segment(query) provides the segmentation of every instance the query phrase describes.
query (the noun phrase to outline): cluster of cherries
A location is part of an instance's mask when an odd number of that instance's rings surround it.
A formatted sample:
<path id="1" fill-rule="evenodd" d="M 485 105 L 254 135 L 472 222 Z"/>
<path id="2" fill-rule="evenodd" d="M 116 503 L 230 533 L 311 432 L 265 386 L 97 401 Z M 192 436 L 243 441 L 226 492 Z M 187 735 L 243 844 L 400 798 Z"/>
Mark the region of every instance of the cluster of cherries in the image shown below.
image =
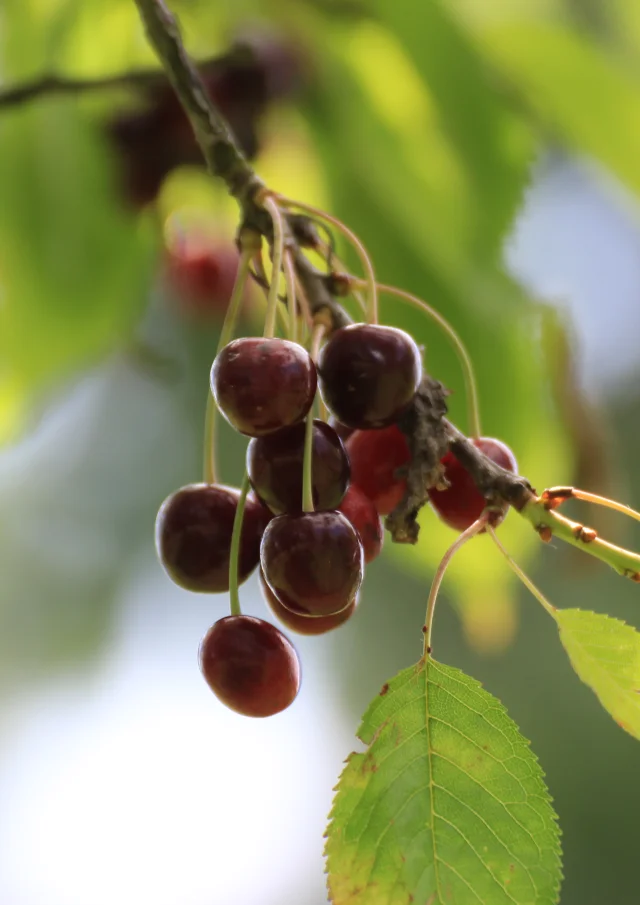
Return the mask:
<path id="1" fill-rule="evenodd" d="M 383 538 L 380 516 L 390 513 L 403 496 L 410 449 L 397 421 L 410 405 L 422 379 L 421 351 L 406 332 L 387 326 L 356 324 L 336 330 L 319 352 L 316 364 L 302 345 L 283 339 L 250 337 L 233 340 L 218 353 L 211 370 L 211 389 L 219 410 L 234 428 L 250 438 L 246 463 L 251 492 L 216 484 L 194 484 L 179 489 L 164 502 L 157 517 L 156 536 L 158 552 L 167 574 L 179 585 L 195 592 L 225 592 L 245 580 L 259 563 L 263 595 L 274 616 L 289 630 L 308 635 L 322 634 L 344 623 L 354 613 L 366 563 L 380 554 Z M 300 666 L 294 647 L 278 628 L 262 619 L 234 613 L 215 622 L 200 645 L 200 665 L 206 681 L 223 704 L 245 715 L 265 717 L 283 710 L 295 699 L 300 683 Z M 479 517 L 486 504 L 469 475 L 450 452 L 443 460 L 447 489 L 430 491 L 431 504 L 443 520 L 462 531 Z M 474 442 L 499 465 L 515 471 L 515 461 L 509 449 L 498 441 L 481 438 Z M 317 388 L 331 416 L 330 423 L 311 418 Z M 237 568 L 237 582 L 229 579 Z"/>

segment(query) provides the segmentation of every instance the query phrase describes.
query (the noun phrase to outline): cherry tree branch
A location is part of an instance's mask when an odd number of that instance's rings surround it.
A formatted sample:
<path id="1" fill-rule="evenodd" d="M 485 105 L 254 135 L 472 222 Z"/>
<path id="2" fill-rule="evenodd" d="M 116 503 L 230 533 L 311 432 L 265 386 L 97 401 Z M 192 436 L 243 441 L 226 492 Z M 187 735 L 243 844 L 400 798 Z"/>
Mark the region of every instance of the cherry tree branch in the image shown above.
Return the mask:
<path id="1" fill-rule="evenodd" d="M 428 498 L 428 488 L 442 484 L 443 476 L 440 460 L 449 448 L 469 473 L 491 509 L 510 505 L 530 522 L 544 541 L 556 536 L 608 564 L 618 572 L 640 582 L 640 556 L 599 539 L 596 531 L 560 516 L 544 498 L 538 497 L 526 478 L 505 471 L 483 454 L 471 441 L 446 419 L 446 389 L 426 374 L 412 405 L 398 423 L 409 441 L 412 459 L 407 471 L 407 490 L 405 497 L 387 519 L 387 526 L 396 542 L 415 543 L 418 534 L 417 515 Z M 225 120 L 211 100 L 196 66 L 186 53 L 177 22 L 162 0 L 135 0 L 149 38 L 189 118 L 211 174 L 222 179 L 239 203 L 244 226 L 252 227 L 273 242 L 272 218 L 262 204 L 272 194 L 256 174 L 241 152 Z M 331 291 L 331 274 L 324 274 L 313 267 L 303 250 L 310 243 L 309 222 L 297 215 L 283 213 L 284 245 L 291 258 L 299 282 L 308 298 L 312 314 L 330 330 L 349 322 L 349 318 Z"/>

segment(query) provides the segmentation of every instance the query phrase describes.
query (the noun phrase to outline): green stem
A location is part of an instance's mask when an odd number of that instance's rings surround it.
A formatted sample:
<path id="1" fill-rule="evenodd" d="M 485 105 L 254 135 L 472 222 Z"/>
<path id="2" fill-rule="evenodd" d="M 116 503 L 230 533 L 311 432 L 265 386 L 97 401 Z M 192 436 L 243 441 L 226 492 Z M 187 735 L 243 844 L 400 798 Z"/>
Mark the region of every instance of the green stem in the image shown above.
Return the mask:
<path id="1" fill-rule="evenodd" d="M 576 547 L 607 564 L 618 573 L 640 583 L 640 555 L 610 543 L 598 537 L 595 531 L 565 517 L 553 510 L 547 509 L 544 503 L 538 496 L 527 502 L 518 513 L 528 520 L 545 540 L 550 540 L 552 535 Z"/>
<path id="2" fill-rule="evenodd" d="M 278 302 L 278 289 L 280 274 L 282 267 L 284 251 L 284 226 L 282 216 L 277 202 L 270 194 L 264 201 L 264 206 L 271 216 L 273 228 L 273 247 L 271 280 L 268 297 L 264 331 L 264 336 L 268 338 L 274 337 Z"/>
<path id="3" fill-rule="evenodd" d="M 288 199 L 282 196 L 278 196 L 282 204 L 286 207 L 292 207 L 313 215 L 326 222 L 331 224 L 347 238 L 359 256 L 366 274 L 366 281 L 369 299 L 369 319 L 372 324 L 378 324 L 378 306 L 377 287 L 373 265 L 364 245 L 356 234 L 340 220 L 325 212 L 311 205 L 301 202 Z"/>
<path id="4" fill-rule="evenodd" d="M 312 473 L 313 435 L 313 406 L 307 416 L 305 432 L 305 441 L 303 457 L 303 471 L 302 504 L 303 512 L 314 512 Z M 320 323 L 313 328 L 310 346 L 310 355 L 315 364 L 318 355 L 320 344 L 326 328 L 324 324 Z"/>
<path id="5" fill-rule="evenodd" d="M 246 498 L 250 487 L 248 475 L 245 473 L 240 490 L 240 494 L 234 519 L 231 542 L 230 553 L 229 581 L 230 603 L 231 615 L 241 615 L 241 610 L 239 596 L 238 572 L 239 568 L 239 556 L 243 521 Z"/>
<path id="6" fill-rule="evenodd" d="M 498 548 L 507 561 L 511 568 L 517 576 L 534 597 L 538 600 L 547 612 L 554 618 L 556 609 L 528 577 L 507 551 L 498 538 L 493 527 L 488 526 L 487 530 Z"/>
<path id="7" fill-rule="evenodd" d="M 227 345 L 233 334 L 238 317 L 250 266 L 251 259 L 256 250 L 245 248 L 241 251 L 236 278 L 220 335 L 217 352 Z M 218 411 L 211 389 L 209 389 L 205 415 L 203 450 L 203 478 L 205 483 L 212 484 L 216 482 L 215 440 Z"/>
<path id="8" fill-rule="evenodd" d="M 284 269 L 289 318 L 288 338 L 293 342 L 297 342 L 297 334 L 298 320 L 296 290 L 295 279 L 295 273 L 292 256 L 289 252 L 285 252 L 284 257 Z"/>
<path id="9" fill-rule="evenodd" d="M 252 258 L 255 253 L 255 248 L 247 247 L 241 251 L 236 278 L 218 342 L 217 352 L 221 351 L 230 341 L 234 333 L 240 310 L 242 300 Z"/>
<path id="10" fill-rule="evenodd" d="M 210 484 L 216 483 L 215 440 L 216 422 L 218 409 L 213 394 L 209 388 L 205 415 L 204 438 L 203 461 L 203 478 L 205 483 Z"/>
<path id="11" fill-rule="evenodd" d="M 312 473 L 313 435 L 313 409 L 311 409 L 307 416 L 305 428 L 305 437 L 303 459 L 302 508 L 304 512 L 314 512 Z"/>
<path id="12" fill-rule="evenodd" d="M 609 498 L 580 489 L 571 487 L 573 488 L 560 488 L 570 492 L 569 497 L 611 509 L 636 520 L 640 521 L 640 512 L 634 510 L 630 507 Z M 551 488 L 552 493 L 555 488 Z"/>
<path id="13" fill-rule="evenodd" d="M 425 620 L 425 624 L 423 629 L 424 635 L 423 658 L 427 658 L 431 651 L 431 640 L 435 607 L 439 590 L 447 568 L 453 557 L 465 543 L 480 532 L 487 524 L 491 513 L 485 512 L 463 532 L 445 553 L 434 576 L 428 597 Z"/>

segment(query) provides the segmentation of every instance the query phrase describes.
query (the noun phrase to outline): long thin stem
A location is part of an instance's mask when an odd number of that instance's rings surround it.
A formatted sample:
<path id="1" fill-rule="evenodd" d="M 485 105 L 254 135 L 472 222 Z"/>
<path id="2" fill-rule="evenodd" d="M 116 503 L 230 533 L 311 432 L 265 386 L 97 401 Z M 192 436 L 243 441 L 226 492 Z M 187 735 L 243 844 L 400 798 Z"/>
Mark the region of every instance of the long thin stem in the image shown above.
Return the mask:
<path id="1" fill-rule="evenodd" d="M 606 497 L 573 487 L 553 487 L 544 491 L 541 496 L 543 500 L 557 501 L 557 505 L 571 498 L 577 499 L 586 502 L 614 510 L 633 519 L 640 521 L 640 513 L 628 506 Z"/>
<path id="2" fill-rule="evenodd" d="M 246 248 L 241 251 L 239 261 L 238 270 L 220 334 L 217 351 L 219 352 L 231 341 L 237 322 L 252 259 L 256 252 L 254 248 Z"/>
<path id="3" fill-rule="evenodd" d="M 307 415 L 303 456 L 303 473 L 302 506 L 304 512 L 314 512 L 312 463 L 313 453 L 313 407 Z M 313 361 L 316 361 L 321 341 L 325 331 L 325 325 L 320 323 L 315 326 L 312 334 L 310 354 Z"/>
<path id="4" fill-rule="evenodd" d="M 378 284 L 378 290 L 383 293 L 403 299 L 426 314 L 447 334 L 452 343 L 461 366 L 466 389 L 467 399 L 469 429 L 472 437 L 481 437 L 479 406 L 479 397 L 476 378 L 471 358 L 466 347 L 458 334 L 446 318 L 433 307 L 423 300 L 411 293 L 396 287 L 385 284 Z M 356 282 L 364 284 L 364 280 Z"/>
<path id="5" fill-rule="evenodd" d="M 211 388 L 209 388 L 205 414 L 204 437 L 203 462 L 203 474 L 204 482 L 208 484 L 212 484 L 216 483 L 216 477 L 215 436 L 217 416 L 217 406 Z"/>
<path id="6" fill-rule="evenodd" d="M 284 249 L 284 225 L 282 215 L 277 202 L 273 196 L 269 195 L 264 199 L 264 206 L 272 218 L 273 230 L 273 247 L 271 280 L 268 297 L 264 331 L 264 337 L 273 337 L 275 333 L 275 327 L 277 312 L 279 279 L 283 261 Z"/>
<path id="7" fill-rule="evenodd" d="M 431 640 L 435 607 L 439 590 L 447 568 L 453 557 L 465 543 L 480 532 L 487 524 L 490 517 L 490 513 L 484 513 L 461 534 L 445 553 L 438 567 L 433 579 L 427 603 L 424 631 L 424 638 L 423 657 L 427 657 L 431 652 Z"/>
<path id="8" fill-rule="evenodd" d="M 229 581 L 230 601 L 230 607 L 231 615 L 241 615 L 241 610 L 239 596 L 239 585 L 238 580 L 239 558 L 243 519 L 246 499 L 250 485 L 248 475 L 245 473 L 240 490 L 240 494 L 234 518 L 230 551 Z"/>
<path id="9" fill-rule="evenodd" d="M 293 342 L 297 342 L 298 324 L 297 302 L 295 272 L 292 256 L 289 251 L 285 251 L 284 258 L 284 269 L 289 316 L 289 323 L 288 338 Z"/>
<path id="10" fill-rule="evenodd" d="M 636 582 L 640 582 L 640 555 L 610 543 L 600 538 L 595 530 L 569 519 L 546 507 L 542 497 L 533 497 L 519 510 L 519 514 L 530 522 L 543 539 L 548 540 L 555 536 L 606 563 L 620 574 Z"/>
<path id="11" fill-rule="evenodd" d="M 487 530 L 498 548 L 507 561 L 510 567 L 530 592 L 541 604 L 548 613 L 553 616 L 556 609 L 529 578 L 511 556 L 499 540 L 493 527 L 488 526 Z"/>
<path id="12" fill-rule="evenodd" d="M 239 313 L 252 257 L 255 252 L 250 248 L 244 248 L 240 255 L 237 274 L 218 342 L 218 352 L 229 342 L 233 334 Z M 205 482 L 211 484 L 216 482 L 217 471 L 215 457 L 215 440 L 218 412 L 213 394 L 210 387 L 208 395 L 205 414 L 203 449 L 203 477 Z"/>
<path id="13" fill-rule="evenodd" d="M 278 196 L 283 206 L 296 208 L 311 214 L 331 224 L 347 238 L 358 254 L 367 275 L 366 279 L 369 301 L 369 318 L 371 323 L 378 324 L 378 308 L 377 287 L 373 265 L 365 247 L 357 235 L 338 219 L 319 209 L 305 203 L 288 199 L 283 196 Z"/>

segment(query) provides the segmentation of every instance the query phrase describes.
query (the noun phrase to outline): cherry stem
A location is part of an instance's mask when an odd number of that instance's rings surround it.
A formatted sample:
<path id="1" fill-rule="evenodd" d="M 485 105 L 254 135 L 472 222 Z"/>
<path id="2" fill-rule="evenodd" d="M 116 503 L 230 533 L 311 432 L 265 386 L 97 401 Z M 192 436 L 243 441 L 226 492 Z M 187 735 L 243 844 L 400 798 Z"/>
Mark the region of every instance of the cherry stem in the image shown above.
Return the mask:
<path id="1" fill-rule="evenodd" d="M 380 292 L 400 298 L 408 302 L 431 318 L 447 334 L 453 345 L 463 373 L 467 398 L 469 428 L 471 437 L 481 437 L 479 406 L 479 397 L 476 378 L 471 358 L 465 345 L 456 331 L 443 315 L 425 301 L 409 292 L 393 286 L 384 284 L 377 284 Z M 355 282 L 363 285 L 365 281 L 355 280 Z"/>
<path id="2" fill-rule="evenodd" d="M 304 512 L 314 512 L 312 473 L 313 436 L 313 407 L 307 417 L 305 429 L 305 436 L 303 456 L 302 508 Z M 318 323 L 312 331 L 310 355 L 315 364 L 318 355 L 320 344 L 326 328 L 324 324 Z"/>
<path id="3" fill-rule="evenodd" d="M 548 600 L 524 572 L 511 556 L 498 538 L 494 529 L 491 525 L 487 529 L 496 545 L 516 575 L 530 592 L 553 618 L 557 608 L 552 605 Z"/>
<path id="4" fill-rule="evenodd" d="M 217 408 L 213 394 L 209 387 L 205 414 L 204 437 L 203 462 L 203 472 L 204 482 L 208 484 L 216 484 L 215 432 L 216 434 Z"/>
<path id="5" fill-rule="evenodd" d="M 562 488 L 567 490 L 567 498 L 573 498 L 614 510 L 631 518 L 640 521 L 640 513 L 630 507 L 611 499 L 577 488 L 572 487 L 570 488 Z M 551 488 L 552 493 L 555 488 Z"/>
<path id="6" fill-rule="evenodd" d="M 252 257 L 256 251 L 246 247 L 241 252 L 235 281 L 218 343 L 218 352 L 227 345 L 233 334 L 238 316 Z M 215 483 L 217 470 L 216 465 L 215 446 L 216 426 L 218 410 L 210 387 L 205 412 L 203 451 L 203 475 L 205 483 L 211 484 Z"/>
<path id="7" fill-rule="evenodd" d="M 253 257 L 253 262 L 256 273 L 262 283 L 261 288 L 265 289 L 265 298 L 268 294 L 265 288 L 269 286 L 269 282 L 267 278 L 262 259 L 261 251 Z M 289 335 L 289 323 L 288 314 L 282 305 L 277 305 L 277 315 L 280 321 L 280 325 L 285 335 Z"/>
<path id="8" fill-rule="evenodd" d="M 284 225 L 282 215 L 278 203 L 272 195 L 267 195 L 262 204 L 271 216 L 273 228 L 273 238 L 272 271 L 267 303 L 267 311 L 265 321 L 264 336 L 268 338 L 274 337 L 277 312 L 279 279 L 283 261 L 284 249 Z"/>
<path id="9" fill-rule="evenodd" d="M 218 353 L 231 341 L 236 325 L 252 258 L 256 252 L 255 248 L 247 247 L 242 249 L 240 256 L 237 274 L 220 335 L 217 349 Z"/>
<path id="10" fill-rule="evenodd" d="M 529 521 L 543 540 L 550 540 L 553 535 L 607 564 L 620 574 L 636 582 L 640 582 L 640 555 L 613 544 L 599 537 L 596 531 L 580 523 L 567 518 L 556 511 L 549 509 L 544 498 L 533 496 L 518 510 L 519 514 Z"/>
<path id="11" fill-rule="evenodd" d="M 240 494 L 234 518 L 231 541 L 230 554 L 229 580 L 230 606 L 231 615 L 241 615 L 238 578 L 239 564 L 239 557 L 243 519 L 246 499 L 250 486 L 248 475 L 245 471 L 240 490 Z"/>
<path id="12" fill-rule="evenodd" d="M 340 220 L 321 210 L 305 203 L 288 199 L 283 196 L 277 195 L 284 207 L 293 207 L 313 215 L 326 222 L 331 224 L 347 238 L 359 256 L 366 274 L 366 282 L 369 300 L 368 307 L 369 319 L 372 324 L 378 324 L 378 306 L 377 287 L 373 265 L 364 245 L 356 234 Z"/>
<path id="13" fill-rule="evenodd" d="M 480 532 L 488 523 L 490 516 L 490 512 L 485 512 L 465 530 L 449 548 L 445 553 L 437 569 L 432 582 L 427 603 L 424 631 L 423 659 L 431 653 L 431 641 L 433 621 L 436 603 L 439 590 L 447 568 L 454 556 L 465 543 Z"/>
<path id="14" fill-rule="evenodd" d="M 298 325 L 297 302 L 295 272 L 292 255 L 289 251 L 285 251 L 284 258 L 284 269 L 289 317 L 289 321 L 288 338 L 293 342 L 297 342 L 297 329 Z"/>

